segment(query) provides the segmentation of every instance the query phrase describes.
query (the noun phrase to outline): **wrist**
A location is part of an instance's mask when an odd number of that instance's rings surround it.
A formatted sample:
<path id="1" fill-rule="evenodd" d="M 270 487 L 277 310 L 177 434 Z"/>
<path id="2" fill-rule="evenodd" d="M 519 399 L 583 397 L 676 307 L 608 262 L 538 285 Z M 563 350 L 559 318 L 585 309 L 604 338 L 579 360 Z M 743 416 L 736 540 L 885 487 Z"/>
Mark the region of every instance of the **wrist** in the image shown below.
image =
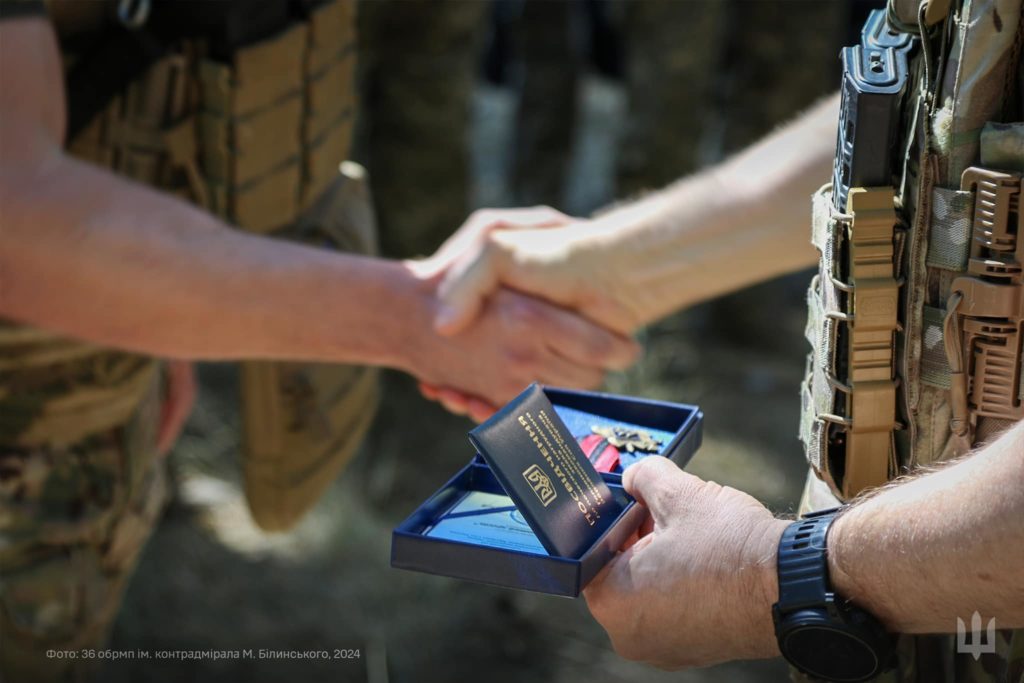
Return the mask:
<path id="1" fill-rule="evenodd" d="M 756 561 L 752 567 L 753 571 L 751 594 L 748 599 L 749 611 L 746 617 L 746 623 L 750 625 L 749 641 L 751 658 L 768 658 L 778 656 L 779 652 L 772 614 L 772 607 L 778 600 L 779 595 L 777 562 L 779 542 L 790 521 L 772 518 L 766 522 L 759 532 L 755 545 L 755 555 Z"/>
<path id="2" fill-rule="evenodd" d="M 894 616 L 888 610 L 896 605 L 900 595 L 891 595 L 881 600 L 877 599 L 877 591 L 884 586 L 886 582 L 870 581 L 876 588 L 868 590 L 868 577 L 864 575 L 864 569 L 868 566 L 856 561 L 864 559 L 864 554 L 851 549 L 857 546 L 858 527 L 862 524 L 864 509 L 862 505 L 848 508 L 834 520 L 828 536 L 828 570 L 831 587 L 836 595 L 851 602 L 858 607 L 870 613 L 889 628 L 897 626 Z M 869 560 L 873 566 L 878 566 L 878 557 L 876 553 L 872 553 Z"/>
<path id="3" fill-rule="evenodd" d="M 387 340 L 382 340 L 388 359 L 385 366 L 415 375 L 421 375 L 420 371 L 429 361 L 429 352 L 432 347 L 431 341 L 437 336 L 434 330 L 434 320 L 439 310 L 436 291 L 440 279 L 439 275 L 426 275 L 412 261 L 395 262 L 395 270 L 391 277 L 398 309 L 387 314 L 396 322 L 394 331 Z"/>
<path id="4" fill-rule="evenodd" d="M 745 193 L 738 193 L 723 170 L 716 168 L 689 177 L 631 204 L 612 209 L 596 219 L 598 237 L 595 241 L 615 257 L 608 271 L 615 280 L 614 295 L 629 308 L 638 325 L 649 323 L 677 310 L 734 290 L 750 282 L 751 276 L 745 271 L 757 268 L 758 259 L 750 259 L 750 268 L 735 268 L 737 250 L 730 245 L 736 242 L 752 242 L 758 234 L 750 228 L 758 223 L 749 219 L 751 205 Z"/>

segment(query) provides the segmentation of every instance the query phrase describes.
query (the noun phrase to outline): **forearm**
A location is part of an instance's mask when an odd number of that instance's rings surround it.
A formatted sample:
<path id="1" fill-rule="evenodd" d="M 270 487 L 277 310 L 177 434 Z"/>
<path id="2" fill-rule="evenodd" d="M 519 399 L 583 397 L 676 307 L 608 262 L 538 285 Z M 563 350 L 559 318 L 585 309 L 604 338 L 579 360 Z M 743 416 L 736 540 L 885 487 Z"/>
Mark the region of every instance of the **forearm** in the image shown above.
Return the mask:
<path id="1" fill-rule="evenodd" d="M 892 631 L 910 633 L 953 632 L 957 616 L 965 620 L 976 611 L 986 618 L 994 617 L 999 628 L 1024 626 L 1024 424 L 1020 422 L 999 439 L 956 464 L 892 487 L 854 506 L 835 522 L 829 538 L 831 579 L 836 591 L 879 617 Z"/>
<path id="2" fill-rule="evenodd" d="M 64 156 L 35 168 L 2 168 L 0 204 L 5 229 L 0 234 L 0 311 L 2 315 L 99 343 L 146 353 L 196 359 L 241 358 L 278 358 L 342 361 L 398 366 L 405 364 L 393 345 L 409 333 L 404 327 L 426 300 L 410 274 L 400 264 L 339 254 L 235 231 L 209 214 L 176 199 Z"/>
<path id="3" fill-rule="evenodd" d="M 812 265 L 817 258 L 809 239 L 810 196 L 830 175 L 838 115 L 838 96 L 832 96 L 793 122 L 722 164 L 628 205 L 617 207 L 597 218 L 595 229 L 606 233 L 598 245 L 615 253 L 615 274 L 637 303 L 638 313 L 644 322 L 685 306 Z"/>

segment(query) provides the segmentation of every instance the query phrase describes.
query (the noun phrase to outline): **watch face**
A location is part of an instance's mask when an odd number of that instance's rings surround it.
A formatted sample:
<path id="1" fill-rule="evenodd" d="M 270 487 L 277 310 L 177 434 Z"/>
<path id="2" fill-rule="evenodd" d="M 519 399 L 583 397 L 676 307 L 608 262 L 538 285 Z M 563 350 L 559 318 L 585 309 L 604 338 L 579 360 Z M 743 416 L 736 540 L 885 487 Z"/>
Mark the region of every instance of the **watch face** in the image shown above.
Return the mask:
<path id="1" fill-rule="evenodd" d="M 879 662 L 876 653 L 864 640 L 848 632 L 821 625 L 809 625 L 796 628 L 786 634 L 780 641 L 780 646 L 787 659 L 803 672 L 826 680 L 849 683 L 868 680 L 879 673 Z"/>

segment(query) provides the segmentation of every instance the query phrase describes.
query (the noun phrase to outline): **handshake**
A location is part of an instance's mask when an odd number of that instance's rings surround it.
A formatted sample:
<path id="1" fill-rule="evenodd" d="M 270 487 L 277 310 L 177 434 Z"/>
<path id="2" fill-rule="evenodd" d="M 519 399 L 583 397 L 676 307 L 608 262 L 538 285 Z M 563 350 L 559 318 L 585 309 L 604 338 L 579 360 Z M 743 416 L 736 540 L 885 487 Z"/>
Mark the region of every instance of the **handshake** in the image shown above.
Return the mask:
<path id="1" fill-rule="evenodd" d="M 404 264 L 420 284 L 432 311 L 429 339 L 420 357 L 406 368 L 419 379 L 423 396 L 440 402 L 449 410 L 481 422 L 531 382 L 590 389 L 601 383 L 607 371 L 629 368 L 640 355 L 639 345 L 628 336 L 648 319 L 630 303 L 641 299 L 629 297 L 630 279 L 616 272 L 623 264 L 614 259 L 618 235 L 594 221 L 578 220 L 546 207 L 478 211 L 429 258 Z"/>

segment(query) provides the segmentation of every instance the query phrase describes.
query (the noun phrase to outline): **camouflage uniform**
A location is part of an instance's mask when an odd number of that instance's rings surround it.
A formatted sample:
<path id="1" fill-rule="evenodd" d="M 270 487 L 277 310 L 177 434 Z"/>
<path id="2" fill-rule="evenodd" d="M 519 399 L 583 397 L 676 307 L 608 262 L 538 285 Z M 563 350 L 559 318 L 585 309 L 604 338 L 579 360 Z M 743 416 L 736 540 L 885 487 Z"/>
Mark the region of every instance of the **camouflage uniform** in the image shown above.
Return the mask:
<path id="1" fill-rule="evenodd" d="M 848 446 L 837 451 L 829 424 L 849 420 L 842 430 L 848 440 L 857 423 L 857 410 L 834 417 L 837 392 L 857 392 L 850 380 L 828 381 L 837 368 L 837 326 L 848 324 L 856 331 L 856 312 L 850 322 L 841 321 L 833 262 L 851 221 L 854 235 L 858 218 L 832 209 L 831 183 L 815 194 L 812 241 L 822 254 L 820 272 L 808 296 L 810 311 L 807 334 L 812 347 L 804 383 L 801 437 L 812 469 L 801 502 L 801 512 L 833 507 L 858 492 L 849 490 L 850 475 L 877 458 L 877 482 L 962 453 L 1010 425 L 1021 405 L 1019 396 L 995 409 L 976 374 L 986 349 L 976 346 L 967 397 L 961 402 L 953 390 L 958 379 L 953 365 L 964 363 L 964 351 L 959 349 L 962 321 L 986 315 L 986 334 L 999 327 L 1000 315 L 957 307 L 953 284 L 968 273 L 969 258 L 979 242 L 974 230 L 975 209 L 984 210 L 982 188 L 961 187 L 961 174 L 971 165 L 999 171 L 1019 171 L 1024 165 L 1018 140 L 1022 116 L 1021 45 L 1024 40 L 1024 14 L 1019 0 L 952 0 L 948 13 L 919 12 L 918 0 L 889 0 L 889 23 L 915 35 L 930 31 L 935 43 L 911 57 L 909 89 L 903 105 L 895 149 L 906 152 L 895 172 L 894 280 L 899 277 L 899 323 L 893 336 L 895 415 L 888 460 L 874 448 L 854 458 Z M 899 639 L 896 668 L 877 678 L 884 682 L 924 681 L 931 683 L 1024 681 L 1024 631 L 998 630 L 994 652 L 975 656 L 957 650 L 955 635 L 904 636 Z M 1020 347 L 1008 349 L 1007 363 L 999 369 L 1012 374 L 1023 363 Z M 1010 181 L 1011 195 L 1019 190 L 1019 180 Z M 997 395 L 1005 382 L 988 386 Z M 865 305 L 864 315 L 878 314 Z M 1017 216 L 1010 214 L 1010 233 Z"/>
<path id="2" fill-rule="evenodd" d="M 0 680 L 64 680 L 85 677 L 95 660 L 46 657 L 46 651 L 102 647 L 139 554 L 167 499 L 165 468 L 155 449 L 161 406 L 161 364 L 155 359 L 103 348 L 23 326 L 0 324 L 0 634 Z M 220 53 L 212 31 L 181 36 L 137 78 L 87 120 L 67 146 L 71 154 L 199 204 L 244 230 L 369 254 L 375 250 L 369 199 L 359 167 L 344 164 L 353 120 L 354 8 L 351 1 L 282 3 L 271 30 Z M 254 361 L 242 364 L 246 493 L 256 522 L 268 529 L 290 528 L 315 501 L 357 449 L 377 405 L 375 372 L 368 368 Z M 100 55 L 114 21 L 113 2 L 47 2 L 69 74 L 69 120 L 76 120 L 75 70 Z M 162 6 L 179 18 L 187 14 L 174 4 Z M 233 11 L 247 12 L 252 6 L 238 3 Z M 212 8 L 230 9 L 229 3 L 213 3 Z"/>
<path id="3" fill-rule="evenodd" d="M 359 13 L 361 110 L 358 155 L 374 178 L 374 194 L 382 251 L 387 256 L 401 258 L 429 255 L 466 219 L 470 194 L 468 137 L 471 102 L 483 16 L 488 4 L 478 0 L 440 0 L 426 4 L 399 0 L 361 0 Z"/>

